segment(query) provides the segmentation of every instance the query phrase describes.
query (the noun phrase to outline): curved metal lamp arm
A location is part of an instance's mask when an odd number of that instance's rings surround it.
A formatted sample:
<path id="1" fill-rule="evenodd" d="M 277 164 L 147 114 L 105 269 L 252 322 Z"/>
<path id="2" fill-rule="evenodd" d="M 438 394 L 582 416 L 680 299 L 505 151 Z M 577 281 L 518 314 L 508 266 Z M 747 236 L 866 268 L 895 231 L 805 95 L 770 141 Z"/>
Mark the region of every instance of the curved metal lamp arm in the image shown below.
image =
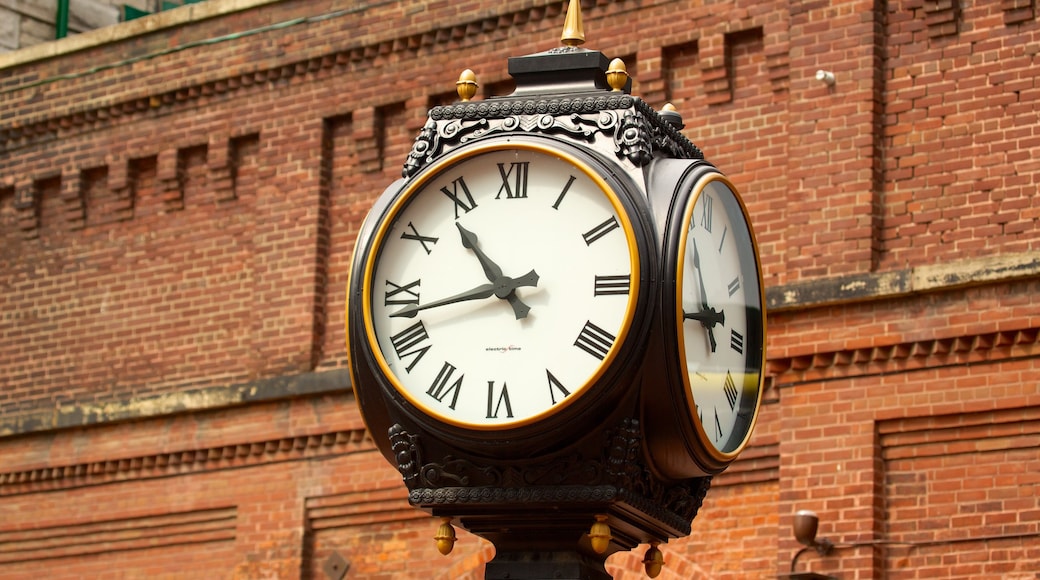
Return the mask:
<path id="1" fill-rule="evenodd" d="M 836 546 L 829 540 L 825 538 L 820 538 L 822 539 L 815 540 L 812 545 L 804 547 L 797 552 L 793 558 L 791 564 L 791 573 L 794 573 L 798 559 L 803 553 L 813 548 L 820 556 L 825 556 L 831 553 Z"/>

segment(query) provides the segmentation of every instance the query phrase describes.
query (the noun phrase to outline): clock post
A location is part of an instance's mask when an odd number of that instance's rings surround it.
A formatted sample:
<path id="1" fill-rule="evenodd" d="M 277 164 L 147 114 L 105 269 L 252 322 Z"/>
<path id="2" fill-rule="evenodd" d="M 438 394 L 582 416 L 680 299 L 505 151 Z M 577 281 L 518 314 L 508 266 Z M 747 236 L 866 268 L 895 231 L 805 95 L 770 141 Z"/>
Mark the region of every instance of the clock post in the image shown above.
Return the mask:
<path id="1" fill-rule="evenodd" d="M 432 109 L 405 162 L 402 179 L 390 185 L 372 209 L 357 239 L 347 298 L 347 343 L 354 389 L 363 417 L 380 451 L 401 473 L 412 505 L 440 519 L 435 539 L 442 554 L 452 551 L 457 525 L 494 543 L 497 555 L 485 568 L 486 579 L 610 579 L 603 562 L 612 553 L 649 543 L 644 563 L 648 575 L 655 578 L 664 562 L 658 544 L 687 534 L 714 476 L 727 467 L 747 444 L 760 404 L 765 327 L 758 253 L 745 208 L 734 187 L 681 132 L 681 119 L 674 110 L 657 111 L 635 96 L 623 62 L 585 48 L 579 0 L 571 0 L 561 48 L 508 60 L 517 87 L 511 95 L 475 101 L 476 76 L 465 70 L 457 84 L 460 101 Z"/>

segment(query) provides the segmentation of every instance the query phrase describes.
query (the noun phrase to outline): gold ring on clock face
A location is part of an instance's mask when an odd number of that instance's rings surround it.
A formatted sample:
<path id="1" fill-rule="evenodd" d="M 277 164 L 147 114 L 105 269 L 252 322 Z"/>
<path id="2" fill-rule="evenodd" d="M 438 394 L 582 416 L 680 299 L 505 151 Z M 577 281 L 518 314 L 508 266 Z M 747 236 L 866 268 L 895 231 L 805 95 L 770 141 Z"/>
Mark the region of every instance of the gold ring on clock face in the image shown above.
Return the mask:
<path id="1" fill-rule="evenodd" d="M 576 157 L 537 143 L 509 142 L 479 147 L 444 159 L 420 174 L 391 206 L 377 231 L 365 272 L 364 308 L 369 341 L 393 387 L 414 407 L 442 421 L 468 429 L 500 429 L 527 425 L 565 408 L 582 395 L 609 369 L 629 330 L 637 301 L 640 262 L 633 226 L 618 195 L 597 171 Z"/>
<path id="2" fill-rule="evenodd" d="M 742 203 L 727 180 L 717 173 L 702 180 L 689 199 L 683 218 L 684 232 L 679 244 L 677 278 L 677 319 L 680 353 L 690 409 L 702 436 L 717 459 L 728 459 L 740 451 L 752 429 L 760 401 L 764 350 L 763 298 L 755 246 Z"/>

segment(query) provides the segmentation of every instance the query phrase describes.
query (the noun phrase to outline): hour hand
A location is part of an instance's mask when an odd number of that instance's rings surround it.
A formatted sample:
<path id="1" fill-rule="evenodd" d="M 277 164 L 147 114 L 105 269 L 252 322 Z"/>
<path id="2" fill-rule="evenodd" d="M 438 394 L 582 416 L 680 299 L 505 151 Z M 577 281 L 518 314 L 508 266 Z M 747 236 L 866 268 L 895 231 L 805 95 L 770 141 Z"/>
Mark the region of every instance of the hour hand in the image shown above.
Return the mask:
<path id="1" fill-rule="evenodd" d="M 482 267 L 488 280 L 493 282 L 504 275 L 502 269 L 483 252 L 478 243 L 478 239 L 476 235 L 463 227 L 463 226 L 456 221 L 456 226 L 460 232 L 463 247 L 472 250 L 476 256 Z"/>
<path id="2" fill-rule="evenodd" d="M 531 309 L 516 296 L 515 288 L 522 286 L 536 286 L 539 279 L 538 275 L 533 269 L 527 274 L 515 279 L 509 279 L 511 283 L 507 293 L 503 294 L 496 292 L 499 297 L 504 297 L 509 303 L 513 309 L 517 321 L 526 317 Z M 499 289 L 505 290 L 506 286 Z"/>

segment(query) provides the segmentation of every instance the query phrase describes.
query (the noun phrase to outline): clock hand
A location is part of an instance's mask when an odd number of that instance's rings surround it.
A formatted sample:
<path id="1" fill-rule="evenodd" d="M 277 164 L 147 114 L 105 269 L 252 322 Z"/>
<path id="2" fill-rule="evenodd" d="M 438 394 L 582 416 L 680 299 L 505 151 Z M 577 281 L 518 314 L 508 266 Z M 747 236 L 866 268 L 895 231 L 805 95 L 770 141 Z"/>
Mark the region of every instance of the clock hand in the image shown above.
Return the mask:
<path id="1" fill-rule="evenodd" d="M 529 273 L 516 279 L 512 279 L 512 284 L 505 296 L 505 298 L 510 304 L 513 309 L 517 320 L 525 318 L 531 309 L 516 296 L 515 289 L 520 286 L 537 286 L 539 277 L 533 269 Z M 502 298 L 501 289 L 495 293 L 498 297 Z"/>
<path id="2" fill-rule="evenodd" d="M 478 244 L 478 239 L 476 235 L 466 229 L 460 224 L 456 222 L 457 227 L 460 232 L 463 246 L 473 251 L 481 265 L 489 281 L 494 281 L 503 275 L 502 269 L 481 250 Z"/>
<path id="3" fill-rule="evenodd" d="M 463 247 L 473 251 L 481 265 L 489 281 L 496 285 L 501 279 L 513 280 L 504 276 L 501 267 L 487 256 L 479 246 L 478 239 L 476 235 L 463 227 L 460 223 L 456 222 L 456 226 L 460 232 Z M 513 308 L 516 319 L 523 319 L 529 314 L 530 307 L 523 303 L 515 293 L 516 285 L 504 292 L 496 291 L 496 295 L 500 298 L 505 298 Z M 527 275 L 534 274 L 534 283 L 529 285 L 535 286 L 538 278 L 533 270 Z"/>
<path id="4" fill-rule="evenodd" d="M 708 305 L 706 290 L 700 265 L 698 248 L 695 239 L 691 239 L 693 246 L 693 264 L 697 274 L 698 282 L 700 287 L 701 305 L 701 312 L 693 315 L 690 315 L 684 312 L 684 319 L 694 319 L 699 321 L 708 332 L 710 347 L 712 354 L 716 351 L 717 343 L 713 333 L 713 329 L 716 324 L 724 324 L 724 312 L 715 310 Z"/>
<path id="5" fill-rule="evenodd" d="M 713 327 L 717 324 L 725 324 L 725 315 L 723 311 L 717 311 L 711 307 L 709 310 L 695 313 L 688 313 L 684 312 L 684 319 L 692 319 L 700 322 L 707 327 Z"/>
<path id="6" fill-rule="evenodd" d="M 415 304 L 407 306 L 396 312 L 389 314 L 390 317 L 402 317 L 413 318 L 422 310 L 443 306 L 460 302 L 487 298 L 493 295 L 503 298 L 515 297 L 515 288 L 521 286 L 536 286 L 539 276 L 533 271 L 519 278 L 500 277 L 498 283 L 488 283 L 480 285 L 452 296 L 420 305 Z M 518 313 L 517 318 L 523 318 Z M 522 314 L 526 316 L 526 311 Z"/>

